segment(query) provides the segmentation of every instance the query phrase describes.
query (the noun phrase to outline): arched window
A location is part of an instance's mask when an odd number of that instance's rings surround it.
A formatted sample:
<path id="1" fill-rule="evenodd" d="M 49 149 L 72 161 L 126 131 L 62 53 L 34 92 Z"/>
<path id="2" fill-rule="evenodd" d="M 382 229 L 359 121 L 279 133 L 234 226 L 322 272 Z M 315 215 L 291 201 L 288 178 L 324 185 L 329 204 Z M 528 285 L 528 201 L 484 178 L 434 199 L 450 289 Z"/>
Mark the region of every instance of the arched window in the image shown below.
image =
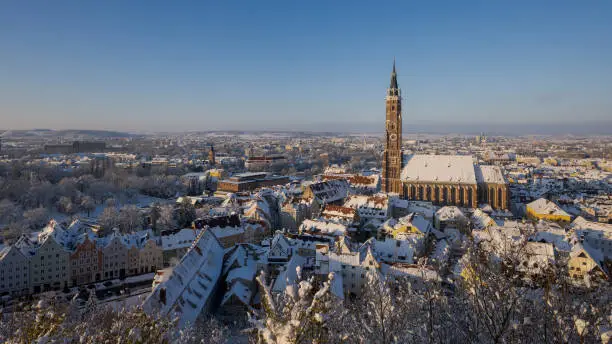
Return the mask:
<path id="1" fill-rule="evenodd" d="M 448 189 L 447 187 L 443 187 L 442 192 L 443 203 L 446 204 L 448 203 Z"/>
<path id="2" fill-rule="evenodd" d="M 468 202 L 467 206 L 470 207 L 472 207 L 473 201 L 473 190 L 472 188 L 468 188 L 468 192 L 467 197 L 468 195 Z"/>
<path id="3" fill-rule="evenodd" d="M 440 198 L 439 199 L 440 194 L 440 190 L 438 186 L 435 186 L 434 193 L 434 198 L 437 202 Z"/>
<path id="4" fill-rule="evenodd" d="M 464 189 L 462 186 L 459 190 L 459 194 L 460 202 L 461 205 L 464 205 Z"/>
<path id="5" fill-rule="evenodd" d="M 495 199 L 494 193 L 494 189 L 492 188 L 490 189 L 489 190 L 489 195 L 487 203 L 488 202 L 492 207 Z"/>
<path id="6" fill-rule="evenodd" d="M 502 208 L 503 207 L 503 203 L 502 190 L 503 189 L 499 188 L 497 193 L 498 199 L 497 206 L 498 208 Z"/>
<path id="7" fill-rule="evenodd" d="M 410 194 L 412 199 L 417 199 L 416 191 L 416 187 L 413 185 L 411 185 L 410 188 Z"/>
<path id="8" fill-rule="evenodd" d="M 419 195 L 418 199 L 421 200 L 423 200 L 424 196 L 424 189 L 422 185 L 420 186 L 419 187 Z"/>
<path id="9" fill-rule="evenodd" d="M 456 202 L 455 203 L 456 197 L 456 191 L 455 187 L 451 187 L 451 203 L 455 204 Z"/>
<path id="10" fill-rule="evenodd" d="M 432 194 L 432 190 L 430 185 L 427 185 L 426 188 L 426 200 L 430 201 L 432 200 L 431 198 Z"/>

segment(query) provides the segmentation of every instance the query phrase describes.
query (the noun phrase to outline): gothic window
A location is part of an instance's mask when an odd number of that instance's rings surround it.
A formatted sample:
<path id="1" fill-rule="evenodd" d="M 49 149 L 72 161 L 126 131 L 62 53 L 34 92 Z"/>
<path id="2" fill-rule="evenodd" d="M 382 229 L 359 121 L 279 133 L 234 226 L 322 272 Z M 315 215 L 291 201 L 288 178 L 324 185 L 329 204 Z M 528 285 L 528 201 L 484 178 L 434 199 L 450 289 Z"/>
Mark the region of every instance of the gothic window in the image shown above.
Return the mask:
<path id="1" fill-rule="evenodd" d="M 472 207 L 473 201 L 473 190 L 474 189 L 470 188 L 468 190 L 468 206 L 471 207 Z"/>

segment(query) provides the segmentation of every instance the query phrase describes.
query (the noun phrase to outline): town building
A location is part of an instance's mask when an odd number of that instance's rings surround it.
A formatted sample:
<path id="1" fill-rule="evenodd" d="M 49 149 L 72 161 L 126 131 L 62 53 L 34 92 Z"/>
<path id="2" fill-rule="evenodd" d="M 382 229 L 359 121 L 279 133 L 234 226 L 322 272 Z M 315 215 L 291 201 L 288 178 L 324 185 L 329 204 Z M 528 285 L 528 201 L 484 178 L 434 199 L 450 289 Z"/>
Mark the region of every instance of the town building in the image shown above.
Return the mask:
<path id="1" fill-rule="evenodd" d="M 220 180 L 217 185 L 217 192 L 237 192 L 252 191 L 259 188 L 288 184 L 289 180 L 288 176 L 278 176 L 272 175 L 266 172 L 251 172 L 249 173 L 241 173 L 233 176 L 228 179 Z"/>
<path id="2" fill-rule="evenodd" d="M 224 252 L 222 247 L 210 231 L 202 231 L 193 246 L 182 258 L 177 266 L 158 271 L 154 279 L 152 292 L 143 303 L 143 311 L 152 316 L 165 316 L 169 315 L 177 319 L 179 326 L 183 327 L 189 324 L 194 324 L 198 318 L 212 307 L 218 288 L 223 266 Z"/>
<path id="3" fill-rule="evenodd" d="M 124 243 L 121 235 L 120 235 L 116 229 L 113 233 L 104 240 L 100 240 L 103 259 L 103 279 L 114 279 L 118 278 L 122 279 L 127 276 L 128 260 L 128 249 Z"/>
<path id="4" fill-rule="evenodd" d="M 25 295 L 29 293 L 30 284 L 29 267 L 30 262 L 28 258 L 20 249 L 15 246 L 8 246 L 0 250 L 0 294 Z"/>
<path id="5" fill-rule="evenodd" d="M 569 223 L 571 220 L 571 216 L 567 212 L 562 209 L 555 203 L 549 200 L 542 198 L 540 198 L 526 205 L 526 212 L 528 217 L 533 219 L 540 220 L 556 221 L 562 223 Z"/>
<path id="6" fill-rule="evenodd" d="M 286 165 L 287 161 L 286 157 L 278 155 L 274 155 L 272 156 L 252 156 L 248 158 L 245 162 L 245 166 L 248 170 L 257 171 L 268 170 Z"/>
<path id="7" fill-rule="evenodd" d="M 91 240 L 87 234 L 83 234 L 80 241 L 77 245 L 75 250 L 70 255 L 70 263 L 72 286 L 87 284 L 101 280 L 103 275 L 103 253 L 96 245 L 95 241 Z"/>

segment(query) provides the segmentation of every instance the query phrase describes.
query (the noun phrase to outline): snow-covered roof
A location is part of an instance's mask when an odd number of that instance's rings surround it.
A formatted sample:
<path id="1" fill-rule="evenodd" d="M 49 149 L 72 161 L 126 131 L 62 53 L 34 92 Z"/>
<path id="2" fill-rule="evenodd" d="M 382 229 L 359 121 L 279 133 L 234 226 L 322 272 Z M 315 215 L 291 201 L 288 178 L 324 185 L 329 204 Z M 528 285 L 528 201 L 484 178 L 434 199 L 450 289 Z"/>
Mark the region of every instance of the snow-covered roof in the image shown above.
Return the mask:
<path id="1" fill-rule="evenodd" d="M 466 219 L 465 215 L 463 213 L 458 207 L 454 206 L 445 206 L 441 208 L 436 212 L 436 216 L 439 221 L 445 221 L 461 219 Z"/>
<path id="2" fill-rule="evenodd" d="M 177 232 L 169 235 L 165 235 L 161 236 L 162 250 L 171 250 L 190 247 L 200 231 L 189 228 L 183 228 Z"/>
<path id="3" fill-rule="evenodd" d="M 475 172 L 477 183 L 505 184 L 506 182 L 500 167 L 493 165 L 476 165 L 475 168 Z"/>
<path id="4" fill-rule="evenodd" d="M 233 283 L 238 280 L 242 280 L 246 282 L 254 281 L 257 271 L 255 261 L 249 260 L 246 265 L 232 269 L 229 272 L 226 278 L 227 285 L 229 285 Z"/>
<path id="5" fill-rule="evenodd" d="M 527 203 L 527 207 L 531 209 L 538 214 L 543 214 L 552 215 L 565 216 L 569 217 L 570 215 L 562 209 L 555 203 L 549 200 L 542 198 L 540 198 L 528 204 Z"/>
<path id="6" fill-rule="evenodd" d="M 579 244 L 575 244 L 570 254 L 570 257 L 575 257 L 579 255 L 584 252 L 596 263 L 603 272 L 606 272 L 603 268 L 604 257 L 601 251 L 597 249 L 586 243 Z"/>
<path id="7" fill-rule="evenodd" d="M 323 234 L 331 235 L 336 236 L 341 236 L 345 234 L 347 230 L 346 226 L 342 224 L 329 221 L 315 220 L 305 219 L 300 226 L 300 232 L 319 232 Z"/>
<path id="8" fill-rule="evenodd" d="M 158 312 L 162 315 L 169 315 L 173 317 L 178 317 L 179 326 L 183 327 L 188 324 L 193 324 L 209 300 L 221 274 L 224 252 L 222 247 L 213 234 L 204 230 L 197 239 L 195 244 L 183 257 L 180 262 L 171 272 L 167 269 L 165 273 L 170 273 L 169 277 L 155 287 L 143 305 L 143 309 L 149 314 L 154 314 Z"/>
<path id="9" fill-rule="evenodd" d="M 389 198 L 387 194 L 380 193 L 372 196 L 358 195 L 352 195 L 348 197 L 343 206 L 355 209 L 362 208 L 368 208 L 382 210 L 387 210 L 389 203 Z"/>
<path id="10" fill-rule="evenodd" d="M 580 216 L 578 217 L 571 223 L 570 228 L 576 230 L 590 230 L 599 231 L 604 233 L 608 236 L 612 236 L 612 224 L 609 224 L 598 222 L 589 221 Z"/>
<path id="11" fill-rule="evenodd" d="M 215 226 L 217 227 L 212 227 L 207 229 L 212 232 L 217 238 L 223 238 L 243 234 L 245 231 L 243 227 L 231 227 L 229 226 L 225 227 Z"/>
<path id="12" fill-rule="evenodd" d="M 486 213 L 483 210 L 479 209 L 475 209 L 471 217 L 471 221 L 474 228 L 477 229 L 483 229 L 496 224 L 494 220 Z"/>
<path id="13" fill-rule="evenodd" d="M 225 305 L 233 296 L 237 297 L 242 303 L 246 305 L 250 305 L 250 301 L 253 295 L 253 291 L 246 285 L 239 281 L 232 284 L 230 288 L 224 295 L 222 300 L 221 305 Z"/>
<path id="14" fill-rule="evenodd" d="M 371 238 L 365 242 L 360 250 L 364 249 L 367 247 L 371 247 L 374 252 L 376 257 L 383 261 L 390 262 L 401 262 L 410 264 L 413 262 L 414 250 L 412 246 L 412 242 L 404 240 L 399 240 L 387 237 L 383 240 L 376 240 L 375 238 Z"/>
<path id="15" fill-rule="evenodd" d="M 446 155 L 410 155 L 407 160 L 401 174 L 401 179 L 405 181 L 416 182 L 440 182 L 468 184 L 476 184 L 476 180 L 472 156 Z"/>
<path id="16" fill-rule="evenodd" d="M 337 180 L 330 180 L 322 182 L 310 184 L 308 187 L 312 192 L 315 198 L 319 201 L 323 203 L 328 203 L 337 201 L 342 199 L 346 197 L 348 193 L 349 186 L 348 181 L 342 179 Z"/>

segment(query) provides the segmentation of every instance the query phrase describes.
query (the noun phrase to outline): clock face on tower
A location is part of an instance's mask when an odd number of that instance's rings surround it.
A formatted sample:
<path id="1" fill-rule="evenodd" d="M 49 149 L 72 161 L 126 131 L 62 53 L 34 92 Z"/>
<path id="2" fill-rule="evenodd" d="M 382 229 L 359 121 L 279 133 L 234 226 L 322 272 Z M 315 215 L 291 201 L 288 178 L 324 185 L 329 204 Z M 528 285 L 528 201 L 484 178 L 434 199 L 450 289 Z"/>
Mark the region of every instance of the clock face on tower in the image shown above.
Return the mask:
<path id="1" fill-rule="evenodd" d="M 389 138 L 391 141 L 396 141 L 397 139 L 397 135 L 395 134 L 391 134 L 390 133 Z"/>

